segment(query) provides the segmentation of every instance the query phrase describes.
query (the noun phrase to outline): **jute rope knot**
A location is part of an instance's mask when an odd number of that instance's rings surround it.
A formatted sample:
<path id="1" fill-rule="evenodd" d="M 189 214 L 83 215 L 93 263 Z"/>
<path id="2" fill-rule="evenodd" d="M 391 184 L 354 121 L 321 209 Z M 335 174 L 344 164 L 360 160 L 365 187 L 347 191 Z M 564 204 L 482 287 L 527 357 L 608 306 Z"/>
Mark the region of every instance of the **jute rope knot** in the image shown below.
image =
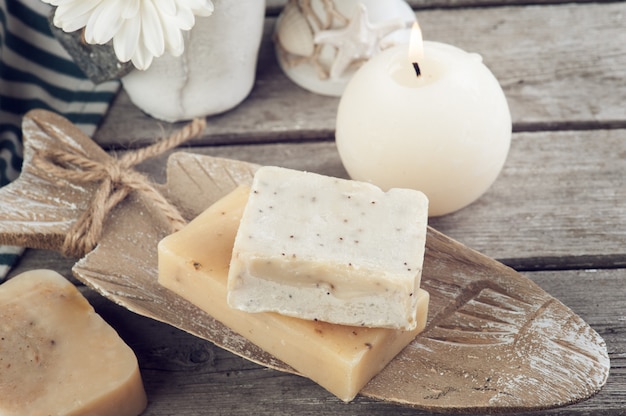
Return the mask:
<path id="1" fill-rule="evenodd" d="M 165 139 L 147 147 L 128 152 L 119 158 L 109 156 L 103 161 L 93 160 L 86 156 L 66 150 L 54 149 L 40 149 L 33 159 L 34 164 L 44 171 L 59 178 L 82 184 L 100 183 L 87 208 L 72 226 L 65 238 L 61 251 L 64 255 L 72 257 L 82 257 L 95 247 L 101 236 L 105 220 L 112 209 L 120 203 L 132 191 L 139 191 L 166 216 L 172 227 L 172 231 L 176 231 L 184 226 L 186 222 L 176 208 L 168 202 L 154 186 L 148 178 L 133 169 L 135 165 L 147 159 L 161 154 L 200 134 L 205 129 L 205 119 L 195 119 L 178 132 Z"/>

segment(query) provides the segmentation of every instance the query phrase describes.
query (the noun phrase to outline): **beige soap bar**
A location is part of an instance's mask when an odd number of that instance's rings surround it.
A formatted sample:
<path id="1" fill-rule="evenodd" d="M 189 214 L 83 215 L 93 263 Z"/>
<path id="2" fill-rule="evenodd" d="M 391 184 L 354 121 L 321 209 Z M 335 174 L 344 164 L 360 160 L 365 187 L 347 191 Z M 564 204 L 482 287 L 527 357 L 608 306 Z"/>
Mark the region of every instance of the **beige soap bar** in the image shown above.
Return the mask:
<path id="1" fill-rule="evenodd" d="M 314 381 L 345 401 L 350 401 L 367 382 L 375 375 L 425 327 L 429 297 L 427 292 L 420 290 L 416 292 L 418 314 L 416 330 L 408 331 L 380 328 L 351 327 L 299 319 L 274 313 L 257 313 L 253 314 L 230 308 L 227 304 L 227 277 L 232 250 L 240 219 L 249 194 L 249 188 L 240 187 L 210 207 L 187 225 L 184 229 L 163 239 L 158 246 L 159 283 L 185 298 L 235 331 Z"/>
<path id="2" fill-rule="evenodd" d="M 425 247 L 428 213 L 428 200 L 422 192 L 406 189 L 392 189 L 386 192 L 371 184 L 283 168 L 267 166 L 259 169 L 255 175 L 249 200 L 244 212 L 234 245 L 228 281 L 228 303 L 232 307 L 249 312 L 275 312 L 305 319 L 360 326 L 414 329 L 417 323 L 417 292 L 419 288 Z"/>
<path id="3" fill-rule="evenodd" d="M 46 270 L 36 270 L 20 274 L 0 286 L 0 415 L 7 416 L 49 415 L 62 416 L 94 415 L 101 416 L 137 416 L 146 408 L 147 401 L 136 358 L 133 352 L 118 335 L 94 310 L 73 284 L 54 271 Z"/>

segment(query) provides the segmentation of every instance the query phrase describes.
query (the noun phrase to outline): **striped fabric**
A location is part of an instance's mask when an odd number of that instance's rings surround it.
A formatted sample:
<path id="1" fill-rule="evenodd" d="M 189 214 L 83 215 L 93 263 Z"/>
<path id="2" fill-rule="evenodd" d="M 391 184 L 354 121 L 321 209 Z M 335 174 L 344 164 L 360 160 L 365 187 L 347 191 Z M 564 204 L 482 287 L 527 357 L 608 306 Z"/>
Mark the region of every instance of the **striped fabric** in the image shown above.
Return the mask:
<path id="1" fill-rule="evenodd" d="M 39 108 L 54 111 L 65 116 L 88 135 L 92 135 L 102 119 L 119 88 L 119 83 L 115 81 L 95 85 L 84 76 L 64 49 L 51 34 L 48 21 L 50 6 L 38 0 L 0 0 L 0 187 L 17 177 L 22 163 L 21 128 L 22 116 L 31 109 Z M 0 281 L 4 278 L 9 269 L 18 259 L 23 249 L 15 247 L 0 246 Z"/>

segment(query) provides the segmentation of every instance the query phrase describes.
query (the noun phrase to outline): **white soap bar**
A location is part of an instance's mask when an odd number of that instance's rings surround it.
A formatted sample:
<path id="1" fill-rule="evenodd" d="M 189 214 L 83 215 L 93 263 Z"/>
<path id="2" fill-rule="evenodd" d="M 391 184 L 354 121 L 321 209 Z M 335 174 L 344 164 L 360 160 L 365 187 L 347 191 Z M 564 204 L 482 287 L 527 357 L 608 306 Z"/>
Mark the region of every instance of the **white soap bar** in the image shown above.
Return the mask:
<path id="1" fill-rule="evenodd" d="M 162 239 L 158 247 L 159 283 L 191 302 L 233 330 L 345 401 L 351 401 L 362 387 L 423 330 L 426 324 L 429 299 L 428 293 L 421 289 L 416 294 L 418 306 L 418 326 L 412 331 L 383 328 L 369 328 L 335 325 L 324 322 L 304 320 L 273 313 L 249 313 L 230 308 L 226 302 L 228 268 L 236 233 L 249 193 L 249 188 L 240 187 L 207 209 L 181 230 Z"/>
<path id="2" fill-rule="evenodd" d="M 230 266 L 228 285 L 228 302 L 231 307 L 248 312 L 273 312 L 305 319 L 357 326 L 397 328 L 410 330 L 415 328 L 417 305 L 416 293 L 419 288 L 424 254 L 428 212 L 428 200 L 424 194 L 415 190 L 395 189 L 385 192 L 371 184 L 276 167 L 262 167 L 255 175 L 251 194 L 238 230 Z"/>
<path id="3" fill-rule="evenodd" d="M 40 415 L 62 415 L 137 416 L 146 408 L 147 401 L 136 358 L 133 352 L 118 335 L 94 310 L 73 284 L 54 271 L 46 270 L 35 270 L 18 275 L 0 286 L 0 415 L 7 416 Z"/>

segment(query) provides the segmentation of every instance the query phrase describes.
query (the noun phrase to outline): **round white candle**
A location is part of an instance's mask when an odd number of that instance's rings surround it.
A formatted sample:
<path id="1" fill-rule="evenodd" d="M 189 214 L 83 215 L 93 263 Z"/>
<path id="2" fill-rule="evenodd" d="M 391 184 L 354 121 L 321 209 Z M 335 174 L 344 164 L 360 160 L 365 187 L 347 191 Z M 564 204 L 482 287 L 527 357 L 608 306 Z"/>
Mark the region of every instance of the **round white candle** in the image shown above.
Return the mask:
<path id="1" fill-rule="evenodd" d="M 502 168 L 508 153 L 511 136 L 511 117 L 505 96 L 498 82 L 477 54 L 471 54 L 450 45 L 434 42 L 424 42 L 423 56 L 418 63 L 422 74 L 418 77 L 408 57 L 408 45 L 398 46 L 385 51 L 363 65 L 348 84 L 340 102 L 337 116 L 336 141 L 339 153 L 346 170 L 353 179 L 371 182 L 386 190 L 395 187 L 418 189 L 429 197 L 429 216 L 444 215 L 464 207 L 476 200 L 492 185 Z"/>

